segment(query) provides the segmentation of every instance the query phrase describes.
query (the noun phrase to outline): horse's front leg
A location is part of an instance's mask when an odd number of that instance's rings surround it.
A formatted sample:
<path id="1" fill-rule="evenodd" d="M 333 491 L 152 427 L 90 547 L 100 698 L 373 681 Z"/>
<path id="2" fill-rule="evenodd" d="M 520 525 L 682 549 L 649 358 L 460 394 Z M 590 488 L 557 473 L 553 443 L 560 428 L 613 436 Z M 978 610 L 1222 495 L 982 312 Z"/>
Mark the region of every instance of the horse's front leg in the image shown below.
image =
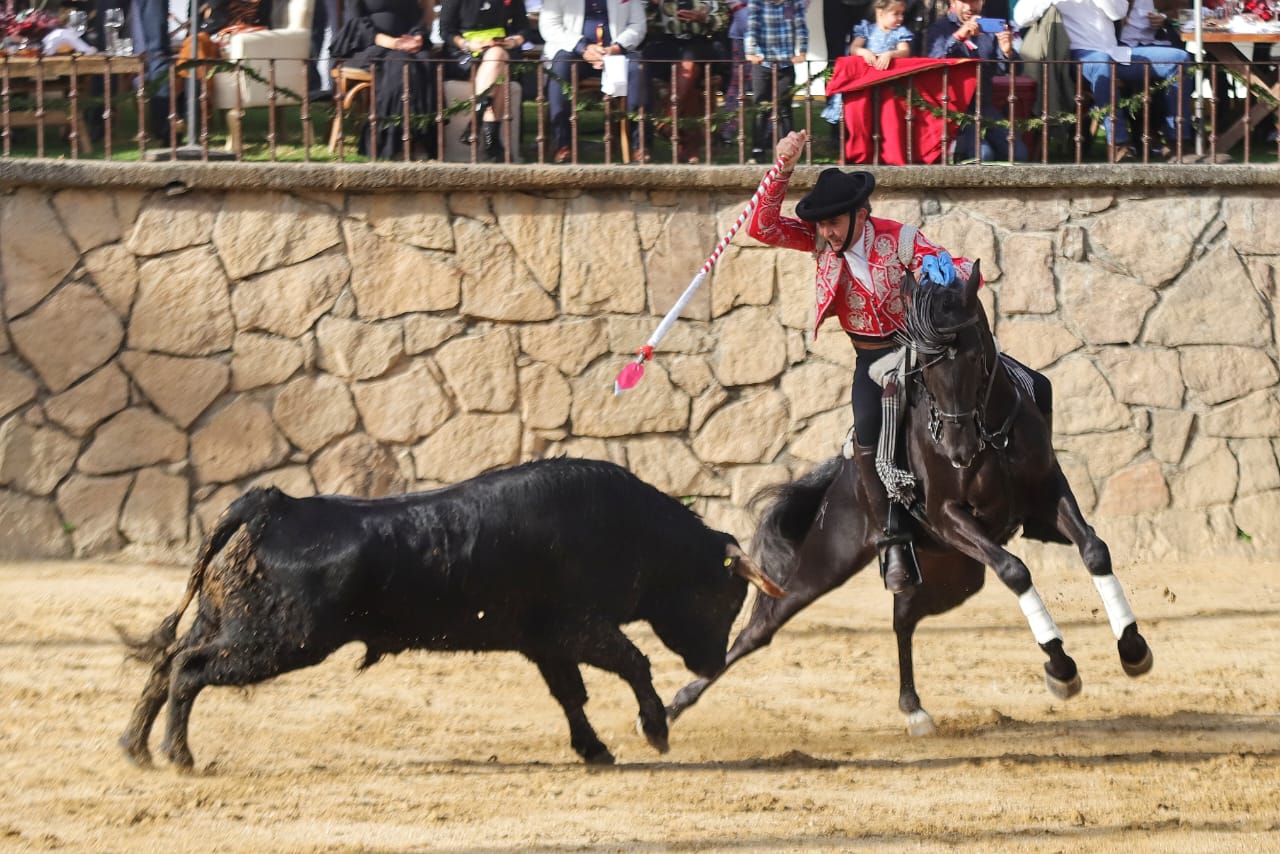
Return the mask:
<path id="1" fill-rule="evenodd" d="M 1044 665 L 1047 686 L 1052 693 L 1063 700 L 1079 694 L 1082 684 L 1075 661 L 1063 650 L 1063 637 L 1032 581 L 1031 574 L 1024 562 L 990 538 L 981 525 L 964 506 L 957 502 L 945 502 L 941 509 L 942 524 L 938 526 L 938 535 L 960 552 L 991 567 L 997 576 L 1018 598 L 1018 602 L 1036 641 L 1050 659 Z"/>
<path id="2" fill-rule="evenodd" d="M 1150 671 L 1153 665 L 1153 656 L 1149 646 L 1138 630 L 1136 619 L 1127 601 L 1123 588 L 1113 572 L 1111 558 L 1107 545 L 1086 521 L 1063 473 L 1059 467 L 1056 472 L 1057 501 L 1055 523 L 1059 531 L 1075 545 L 1092 578 L 1105 607 L 1115 637 L 1123 669 L 1130 677 L 1137 677 Z"/>
<path id="3" fill-rule="evenodd" d="M 899 708 L 906 715 L 908 733 L 913 736 L 926 736 L 936 733 L 936 726 L 930 714 L 923 708 L 914 684 L 913 635 L 920 618 L 913 608 L 911 598 L 914 589 L 894 597 L 893 627 L 896 635 L 900 683 Z"/>

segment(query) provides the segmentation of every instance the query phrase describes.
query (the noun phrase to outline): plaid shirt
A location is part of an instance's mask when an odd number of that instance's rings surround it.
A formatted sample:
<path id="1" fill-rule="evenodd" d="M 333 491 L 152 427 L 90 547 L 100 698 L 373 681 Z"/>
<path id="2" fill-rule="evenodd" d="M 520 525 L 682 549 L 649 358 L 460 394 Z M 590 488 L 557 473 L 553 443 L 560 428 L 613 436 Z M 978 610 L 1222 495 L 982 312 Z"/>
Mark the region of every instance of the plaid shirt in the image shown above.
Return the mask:
<path id="1" fill-rule="evenodd" d="M 807 0 L 749 0 L 747 31 L 744 44 L 745 54 L 762 56 L 766 62 L 790 62 L 793 57 L 807 55 L 809 34 L 805 18 L 807 10 Z"/>

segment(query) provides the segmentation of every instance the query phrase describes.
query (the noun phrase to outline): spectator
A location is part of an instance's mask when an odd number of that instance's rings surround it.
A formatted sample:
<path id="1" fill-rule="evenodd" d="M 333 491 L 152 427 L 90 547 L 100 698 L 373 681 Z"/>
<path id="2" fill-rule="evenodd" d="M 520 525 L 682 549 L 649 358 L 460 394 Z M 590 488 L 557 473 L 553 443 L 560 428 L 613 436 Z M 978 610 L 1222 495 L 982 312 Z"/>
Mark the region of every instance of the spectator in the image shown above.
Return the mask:
<path id="1" fill-rule="evenodd" d="M 168 0 L 134 0 L 131 7 L 131 29 L 141 40 L 142 51 L 145 55 L 145 76 L 150 94 L 148 102 L 148 121 L 147 132 L 152 139 L 158 139 L 164 144 L 169 143 L 169 93 L 168 72 L 171 59 L 171 50 L 168 29 Z M 105 9 L 118 4 L 112 0 L 106 3 L 100 2 L 99 9 Z"/>
<path id="2" fill-rule="evenodd" d="M 850 55 L 863 58 L 867 64 L 879 70 L 888 69 L 895 58 L 905 58 L 910 55 L 912 36 L 912 31 L 903 25 L 906 8 L 904 0 L 874 0 L 874 21 L 860 21 L 854 27 Z"/>
<path id="3" fill-rule="evenodd" d="M 431 71 L 429 47 L 426 40 L 429 29 L 423 9 L 416 0 L 356 0 L 354 14 L 334 39 L 332 53 L 335 58 L 344 58 L 346 66 L 373 70 L 374 75 L 375 109 L 378 120 L 361 141 L 361 152 L 367 154 L 376 151 L 378 158 L 391 159 L 402 154 L 404 75 L 407 67 L 409 79 L 410 140 L 417 145 L 419 155 L 434 158 L 436 148 L 434 135 L 427 126 L 435 110 L 435 86 Z"/>
<path id="4" fill-rule="evenodd" d="M 314 0 L 314 5 L 311 30 L 310 55 L 315 61 L 307 64 L 309 99 L 313 101 L 326 101 L 332 99 L 333 83 L 330 74 L 332 67 L 332 46 L 334 37 L 341 25 L 338 8 L 339 0 Z"/>
<path id="5" fill-rule="evenodd" d="M 479 60 L 474 79 L 476 98 L 475 107 L 481 121 L 481 141 L 487 158 L 493 163 L 504 162 L 505 152 L 501 139 L 501 123 L 507 118 L 509 66 L 512 53 L 522 50 L 528 23 L 523 0 L 508 0 L 504 3 L 496 3 L 491 0 L 444 0 L 440 17 L 441 34 L 452 59 L 444 68 L 444 75 L 452 79 L 471 80 L 473 61 Z"/>
<path id="6" fill-rule="evenodd" d="M 637 0 L 544 0 L 539 17 L 539 31 L 545 43 L 544 60 L 549 66 L 548 97 L 554 144 L 553 162 L 564 163 L 572 157 L 570 119 L 571 104 L 569 88 L 572 64 L 581 60 L 588 64 L 579 74 L 600 76 L 606 55 L 627 55 L 627 110 L 638 113 L 646 104 L 647 94 L 639 48 L 646 35 L 645 5 Z M 634 146 L 639 144 L 640 129 L 637 122 L 632 130 Z"/>
<path id="7" fill-rule="evenodd" d="M 871 0 L 823 0 L 823 23 L 826 54 L 829 67 L 834 65 L 836 58 L 848 55 L 850 42 L 855 25 L 868 17 L 871 13 Z"/>
<path id="8" fill-rule="evenodd" d="M 702 113 L 701 82 L 703 69 L 708 62 L 724 58 L 719 36 L 726 31 L 729 21 L 729 9 L 716 0 L 649 0 L 646 4 L 647 36 L 643 52 L 651 75 L 663 75 L 670 81 L 669 69 L 673 63 L 677 66 L 675 99 L 678 122 L 671 135 L 680 162 L 697 163 L 701 123 L 697 119 Z"/>
<path id="9" fill-rule="evenodd" d="M 1136 157 L 1125 116 L 1117 123 L 1112 114 L 1112 67 L 1120 81 L 1134 91 L 1141 91 L 1149 68 L 1152 83 L 1164 84 L 1163 92 L 1166 112 L 1163 123 L 1165 139 L 1170 152 L 1176 152 L 1179 136 L 1185 149 L 1193 146 L 1189 75 L 1178 73 L 1191 56 L 1179 48 L 1159 46 L 1123 46 L 1117 41 L 1116 24 L 1128 14 L 1128 0 L 1022 0 L 1014 8 L 1014 20 L 1020 28 L 1030 26 L 1054 6 L 1059 12 L 1068 36 L 1071 58 L 1082 64 L 1082 75 L 1091 87 L 1095 105 L 1108 110 L 1105 122 L 1107 141 L 1114 145 L 1113 162 L 1131 161 Z"/>
<path id="10" fill-rule="evenodd" d="M 765 162 L 765 151 L 774 149 L 771 131 L 770 111 L 776 118 L 775 129 L 779 138 L 785 138 L 792 130 L 792 98 L 796 81 L 795 65 L 806 61 L 809 36 L 806 20 L 807 0 L 748 0 L 748 21 L 744 47 L 747 61 L 752 65 L 752 100 L 756 109 L 751 163 Z"/>
<path id="11" fill-rule="evenodd" d="M 903 25 L 906 4 L 900 0 L 874 0 L 874 21 L 859 21 L 853 28 L 850 55 L 863 58 L 868 65 L 880 70 L 889 68 L 893 59 L 909 57 L 913 35 L 911 30 Z M 828 97 L 827 104 L 822 113 L 823 118 L 837 127 L 843 120 L 843 97 L 839 92 Z"/>
<path id="12" fill-rule="evenodd" d="M 720 141 L 727 146 L 733 144 L 738 130 L 738 112 L 742 93 L 740 89 L 740 70 L 745 63 L 744 40 L 747 26 L 748 8 L 746 0 L 731 0 L 729 7 L 731 16 L 727 34 L 731 61 L 728 67 L 728 78 L 724 86 L 723 101 L 723 111 L 727 116 L 720 129 Z"/>
<path id="13" fill-rule="evenodd" d="M 1185 6 L 1178 0 L 1162 0 L 1158 4 L 1152 0 L 1132 0 L 1127 14 L 1121 26 L 1119 40 L 1121 44 L 1132 46 L 1144 46 L 1153 45 L 1172 46 L 1176 35 L 1171 30 L 1177 29 L 1177 10 Z"/>
<path id="14" fill-rule="evenodd" d="M 934 23 L 928 34 L 928 56 L 935 58 L 973 58 L 985 60 L 978 68 L 979 82 L 978 96 L 967 108 L 970 115 L 977 116 L 977 104 L 981 102 L 981 114 L 984 125 L 980 155 L 981 160 L 1011 160 L 1008 129 L 996 123 L 1007 118 L 994 96 L 992 82 L 993 73 L 1009 74 L 1009 64 L 1017 60 L 1010 27 L 995 33 L 983 32 L 978 22 L 983 10 L 983 0 L 952 0 L 948 15 Z M 956 140 L 955 160 L 966 160 L 975 157 L 977 130 L 976 124 L 970 124 L 962 130 Z M 1027 149 L 1020 136 L 1015 133 L 1012 160 L 1023 161 L 1027 159 Z"/>

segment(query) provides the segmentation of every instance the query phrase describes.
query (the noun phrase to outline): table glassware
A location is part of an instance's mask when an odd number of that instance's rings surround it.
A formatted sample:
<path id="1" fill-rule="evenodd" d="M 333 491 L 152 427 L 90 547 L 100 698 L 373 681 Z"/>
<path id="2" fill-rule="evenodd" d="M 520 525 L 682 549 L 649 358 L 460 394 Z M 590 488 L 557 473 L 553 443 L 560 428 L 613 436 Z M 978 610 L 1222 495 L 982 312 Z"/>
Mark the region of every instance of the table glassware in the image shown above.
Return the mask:
<path id="1" fill-rule="evenodd" d="M 124 12 L 122 8 L 113 7 L 107 9 L 104 15 L 104 24 L 107 30 L 107 53 L 114 55 L 120 55 L 120 32 L 124 24 Z"/>

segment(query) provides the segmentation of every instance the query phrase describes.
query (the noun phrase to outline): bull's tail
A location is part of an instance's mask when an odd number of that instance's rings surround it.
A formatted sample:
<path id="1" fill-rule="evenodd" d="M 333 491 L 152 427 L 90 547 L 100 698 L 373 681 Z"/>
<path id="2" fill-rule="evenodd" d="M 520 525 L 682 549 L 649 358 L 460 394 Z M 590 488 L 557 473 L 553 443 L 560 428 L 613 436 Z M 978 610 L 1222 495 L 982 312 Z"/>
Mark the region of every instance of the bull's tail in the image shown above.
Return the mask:
<path id="1" fill-rule="evenodd" d="M 266 502 L 279 492 L 273 489 L 254 489 L 234 501 L 219 517 L 213 529 L 205 538 L 189 578 L 186 590 L 175 611 L 165 618 L 157 629 L 147 637 L 136 637 L 117 625 L 116 632 L 128 649 L 128 656 L 144 663 L 156 663 L 168 654 L 175 641 L 180 620 L 202 587 L 206 571 L 213 559 L 225 546 L 236 531 L 259 515 Z"/>
<path id="2" fill-rule="evenodd" d="M 820 511 L 825 494 L 840 473 L 844 460 L 837 456 L 827 460 L 797 480 L 762 488 L 748 502 L 749 509 L 755 510 L 763 505 L 760 521 L 752 540 L 751 554 L 765 573 L 785 584 L 789 581 L 797 559 L 797 550 Z"/>

